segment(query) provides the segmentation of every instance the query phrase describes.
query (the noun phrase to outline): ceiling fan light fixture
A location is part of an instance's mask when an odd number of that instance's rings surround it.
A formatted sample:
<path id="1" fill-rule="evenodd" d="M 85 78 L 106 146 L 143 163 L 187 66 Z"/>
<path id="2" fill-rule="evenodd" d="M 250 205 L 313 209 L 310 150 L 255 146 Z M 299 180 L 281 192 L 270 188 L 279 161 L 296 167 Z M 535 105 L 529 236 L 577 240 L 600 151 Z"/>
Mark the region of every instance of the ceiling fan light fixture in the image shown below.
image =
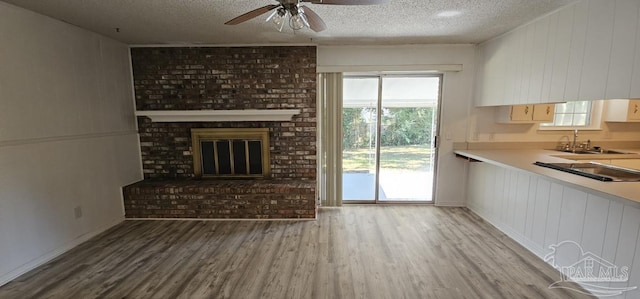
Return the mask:
<path id="1" fill-rule="evenodd" d="M 282 31 L 284 25 L 284 21 L 282 17 L 278 16 L 274 18 L 272 22 L 275 28 L 280 32 Z"/>
<path id="2" fill-rule="evenodd" d="M 289 26 L 294 30 L 299 30 L 307 27 L 316 32 L 324 31 L 327 27 L 321 17 L 309 7 L 300 3 L 307 2 L 314 4 L 343 5 L 368 5 L 383 4 L 390 0 L 277 0 L 277 4 L 272 4 L 263 6 L 245 13 L 230 20 L 224 23 L 226 25 L 235 25 L 240 24 L 264 14 L 268 12 L 273 11 L 266 20 L 266 22 L 272 22 L 278 31 L 283 30 L 283 24 L 288 16 Z"/>
<path id="3" fill-rule="evenodd" d="M 299 30 L 305 27 L 306 23 L 302 14 L 298 13 L 299 14 L 292 15 L 289 20 L 289 26 L 294 30 Z"/>
<path id="4" fill-rule="evenodd" d="M 284 24 L 284 20 L 286 17 L 287 12 L 284 8 L 280 8 L 276 10 L 266 19 L 266 22 L 272 21 L 271 22 L 278 31 L 281 32 L 283 28 Z"/>

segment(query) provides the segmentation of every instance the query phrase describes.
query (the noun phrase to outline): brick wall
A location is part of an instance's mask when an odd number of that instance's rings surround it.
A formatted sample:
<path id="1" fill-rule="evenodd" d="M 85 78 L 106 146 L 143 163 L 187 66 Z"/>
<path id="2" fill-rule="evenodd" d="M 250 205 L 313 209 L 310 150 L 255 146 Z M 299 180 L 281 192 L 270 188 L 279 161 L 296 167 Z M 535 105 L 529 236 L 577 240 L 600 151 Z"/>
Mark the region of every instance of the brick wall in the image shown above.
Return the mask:
<path id="1" fill-rule="evenodd" d="M 135 48 L 131 49 L 136 105 L 136 110 L 196 110 L 211 109 L 220 110 L 243 109 L 300 109 L 301 113 L 294 116 L 291 122 L 222 122 L 154 123 L 147 117 L 137 117 L 144 174 L 145 179 L 185 179 L 194 177 L 191 149 L 190 128 L 270 128 L 271 172 L 272 181 L 316 181 L 316 48 L 308 46 L 297 47 L 239 47 Z"/>

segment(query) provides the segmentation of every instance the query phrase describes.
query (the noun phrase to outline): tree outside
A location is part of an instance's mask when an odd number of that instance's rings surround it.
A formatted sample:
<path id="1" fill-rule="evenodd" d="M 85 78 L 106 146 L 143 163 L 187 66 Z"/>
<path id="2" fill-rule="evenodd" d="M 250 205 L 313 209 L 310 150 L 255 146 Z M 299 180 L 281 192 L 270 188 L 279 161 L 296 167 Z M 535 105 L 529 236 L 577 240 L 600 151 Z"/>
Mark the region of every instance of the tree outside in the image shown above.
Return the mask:
<path id="1" fill-rule="evenodd" d="M 383 167 L 413 170 L 426 170 L 430 167 L 431 147 L 435 108 L 431 107 L 421 107 L 419 108 L 383 108 L 382 114 L 381 145 L 381 161 L 385 161 Z M 373 151 L 375 144 L 376 108 L 362 107 L 364 108 L 343 108 L 343 167 L 344 171 L 362 172 L 367 170 L 371 171 L 375 164 L 371 162 L 375 158 Z"/>

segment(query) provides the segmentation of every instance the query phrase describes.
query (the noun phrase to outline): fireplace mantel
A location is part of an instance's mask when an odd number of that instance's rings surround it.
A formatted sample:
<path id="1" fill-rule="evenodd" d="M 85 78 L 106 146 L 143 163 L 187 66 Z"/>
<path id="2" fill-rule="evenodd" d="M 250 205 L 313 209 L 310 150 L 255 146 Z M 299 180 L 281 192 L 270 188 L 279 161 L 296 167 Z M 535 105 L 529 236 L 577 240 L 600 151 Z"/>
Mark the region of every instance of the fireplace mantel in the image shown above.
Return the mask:
<path id="1" fill-rule="evenodd" d="M 152 122 L 225 122 L 232 121 L 236 122 L 241 121 L 291 121 L 293 115 L 300 114 L 300 109 L 247 109 L 245 110 L 158 110 L 136 111 L 136 116 L 145 116 L 151 118 Z"/>

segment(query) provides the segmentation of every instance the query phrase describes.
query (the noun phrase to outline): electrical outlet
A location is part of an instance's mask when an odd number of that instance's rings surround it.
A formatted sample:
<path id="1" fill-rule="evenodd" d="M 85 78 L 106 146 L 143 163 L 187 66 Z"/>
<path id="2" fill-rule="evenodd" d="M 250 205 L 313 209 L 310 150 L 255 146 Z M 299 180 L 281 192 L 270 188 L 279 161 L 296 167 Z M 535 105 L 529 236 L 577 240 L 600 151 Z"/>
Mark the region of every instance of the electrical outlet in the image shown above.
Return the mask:
<path id="1" fill-rule="evenodd" d="M 76 206 L 74 209 L 74 213 L 75 219 L 79 219 L 82 218 L 82 207 L 80 206 Z"/>

